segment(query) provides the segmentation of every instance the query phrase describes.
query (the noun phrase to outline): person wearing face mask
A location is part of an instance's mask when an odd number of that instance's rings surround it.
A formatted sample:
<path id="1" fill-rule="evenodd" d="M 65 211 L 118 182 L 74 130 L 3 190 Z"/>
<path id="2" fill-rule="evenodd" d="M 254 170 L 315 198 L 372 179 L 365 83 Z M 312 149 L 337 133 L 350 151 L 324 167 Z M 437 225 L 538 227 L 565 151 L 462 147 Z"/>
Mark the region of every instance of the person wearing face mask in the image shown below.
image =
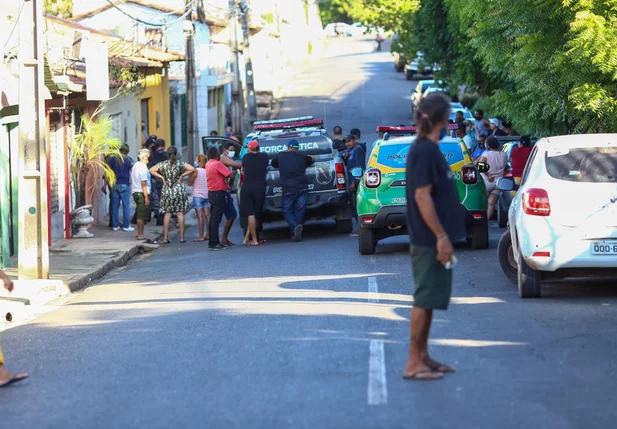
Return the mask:
<path id="1" fill-rule="evenodd" d="M 223 233 L 220 242 L 221 245 L 226 246 L 236 245 L 228 239 L 228 235 L 238 214 L 236 210 L 232 196 L 230 192 L 234 178 L 233 174 L 230 176 L 230 181 L 229 188 L 225 194 L 225 205 L 224 214 L 226 220 L 223 229 Z M 220 156 L 220 162 L 224 165 L 233 173 L 232 167 L 233 168 L 238 169 L 242 168 L 242 163 L 234 160 L 236 153 L 236 145 L 229 143 L 224 146 L 223 152 Z"/>
<path id="2" fill-rule="evenodd" d="M 419 104 L 416 110 L 417 137 L 409 149 L 406 168 L 406 186 L 408 229 L 410 235 L 412 267 L 415 290 L 413 308 L 411 314 L 411 341 L 408 359 L 403 378 L 413 380 L 434 380 L 443 378 L 445 372 L 454 372 L 454 369 L 431 358 L 428 350 L 428 338 L 434 310 L 446 310 L 449 304 L 452 287 L 452 265 L 455 261 L 452 243 L 466 237 L 465 215 L 460 208 L 459 198 L 452 172 L 439 147 L 439 141 L 445 137 L 450 109 L 450 100 L 442 94 L 435 93 L 426 96 Z"/>
<path id="3" fill-rule="evenodd" d="M 238 138 L 233 135 L 233 131 L 232 127 L 229 126 L 225 128 L 225 136 L 230 139 L 235 140 L 233 141 L 239 142 Z"/>
<path id="4" fill-rule="evenodd" d="M 478 138 L 478 144 L 476 148 L 471 155 L 472 157 L 473 162 L 476 162 L 483 155 L 486 150 L 485 143 L 487 137 L 485 134 L 481 134 Z"/>

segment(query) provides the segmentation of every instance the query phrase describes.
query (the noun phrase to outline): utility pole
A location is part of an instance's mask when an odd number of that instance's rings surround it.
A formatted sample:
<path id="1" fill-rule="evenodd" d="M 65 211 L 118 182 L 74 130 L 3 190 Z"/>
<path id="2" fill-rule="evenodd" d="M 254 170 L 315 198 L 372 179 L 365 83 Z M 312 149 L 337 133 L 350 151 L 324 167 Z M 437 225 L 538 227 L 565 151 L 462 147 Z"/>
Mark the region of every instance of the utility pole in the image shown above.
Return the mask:
<path id="1" fill-rule="evenodd" d="M 195 124 L 195 90 L 194 86 L 195 80 L 194 40 L 194 27 L 192 19 L 192 0 L 185 0 L 185 10 L 186 16 L 184 24 L 184 30 L 186 42 L 185 57 L 186 104 L 187 141 L 187 158 L 188 162 L 193 162 L 195 158 L 196 129 Z"/>
<path id="2" fill-rule="evenodd" d="M 19 28 L 19 179 L 18 216 L 19 220 L 18 251 L 18 271 L 19 279 L 49 279 L 49 267 L 46 180 L 47 176 L 46 163 L 44 99 L 42 92 L 44 84 L 44 58 L 42 49 L 44 44 L 43 32 L 44 22 L 42 7 L 43 0 L 23 0 Z"/>
<path id="3" fill-rule="evenodd" d="M 244 99 L 240 71 L 239 67 L 240 63 L 237 36 L 237 9 L 236 0 L 229 0 L 229 6 L 230 22 L 231 26 L 230 31 L 230 43 L 232 51 L 232 59 L 231 63 L 232 71 L 235 75 L 232 85 L 232 123 L 237 133 L 239 127 L 243 127 L 244 123 Z M 243 136 L 247 135 L 243 132 Z"/>
<path id="4" fill-rule="evenodd" d="M 251 126 L 257 119 L 257 105 L 254 81 L 254 76 L 249 48 L 249 38 L 250 36 L 248 18 L 248 13 L 249 9 L 244 0 L 240 0 L 240 4 L 242 24 L 243 36 L 244 41 L 243 50 L 245 64 L 246 84 L 246 98 L 248 109 L 248 116 L 243 124 L 243 131 L 247 134 Z"/>

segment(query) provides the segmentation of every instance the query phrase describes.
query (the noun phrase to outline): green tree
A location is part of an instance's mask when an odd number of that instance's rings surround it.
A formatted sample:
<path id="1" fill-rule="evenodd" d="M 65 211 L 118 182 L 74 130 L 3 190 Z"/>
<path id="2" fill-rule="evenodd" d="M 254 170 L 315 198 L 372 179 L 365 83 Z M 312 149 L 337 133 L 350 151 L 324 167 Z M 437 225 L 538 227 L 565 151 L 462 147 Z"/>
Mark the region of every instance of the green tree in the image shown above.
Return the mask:
<path id="1" fill-rule="evenodd" d="M 349 0 L 330 0 L 326 1 L 319 2 L 320 13 L 322 22 L 325 25 L 335 22 L 341 22 L 352 23 L 352 19 L 347 13 Z"/>
<path id="2" fill-rule="evenodd" d="M 72 17 L 73 5 L 73 0 L 43 0 L 43 7 L 45 13 L 46 13 L 64 18 L 68 18 Z"/>

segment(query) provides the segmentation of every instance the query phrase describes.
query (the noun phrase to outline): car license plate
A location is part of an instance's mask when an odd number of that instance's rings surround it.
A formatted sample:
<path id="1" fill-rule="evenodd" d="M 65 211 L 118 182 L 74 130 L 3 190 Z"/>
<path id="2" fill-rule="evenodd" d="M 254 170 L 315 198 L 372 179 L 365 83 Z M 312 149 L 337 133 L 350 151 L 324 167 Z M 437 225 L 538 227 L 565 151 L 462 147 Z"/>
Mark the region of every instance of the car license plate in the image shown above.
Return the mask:
<path id="1" fill-rule="evenodd" d="M 591 243 L 591 253 L 595 255 L 617 255 L 617 241 L 596 241 Z"/>

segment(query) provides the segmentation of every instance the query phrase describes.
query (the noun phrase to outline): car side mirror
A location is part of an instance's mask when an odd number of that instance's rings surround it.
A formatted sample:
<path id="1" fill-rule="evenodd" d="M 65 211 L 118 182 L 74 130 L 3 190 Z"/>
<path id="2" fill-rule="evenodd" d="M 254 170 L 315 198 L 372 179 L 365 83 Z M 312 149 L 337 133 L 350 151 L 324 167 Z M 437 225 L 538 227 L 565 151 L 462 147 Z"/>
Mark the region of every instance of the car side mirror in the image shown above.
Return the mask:
<path id="1" fill-rule="evenodd" d="M 484 162 L 480 162 L 477 164 L 478 172 L 481 173 L 486 173 L 488 172 L 490 168 L 489 164 L 488 164 Z"/>
<path id="2" fill-rule="evenodd" d="M 350 170 L 351 174 L 351 175 L 356 178 L 361 178 L 363 174 L 363 169 L 360 167 L 356 167 Z"/>
<path id="3" fill-rule="evenodd" d="M 516 187 L 516 183 L 513 177 L 503 177 L 498 180 L 497 185 L 497 189 L 508 192 L 510 191 L 514 191 Z"/>

